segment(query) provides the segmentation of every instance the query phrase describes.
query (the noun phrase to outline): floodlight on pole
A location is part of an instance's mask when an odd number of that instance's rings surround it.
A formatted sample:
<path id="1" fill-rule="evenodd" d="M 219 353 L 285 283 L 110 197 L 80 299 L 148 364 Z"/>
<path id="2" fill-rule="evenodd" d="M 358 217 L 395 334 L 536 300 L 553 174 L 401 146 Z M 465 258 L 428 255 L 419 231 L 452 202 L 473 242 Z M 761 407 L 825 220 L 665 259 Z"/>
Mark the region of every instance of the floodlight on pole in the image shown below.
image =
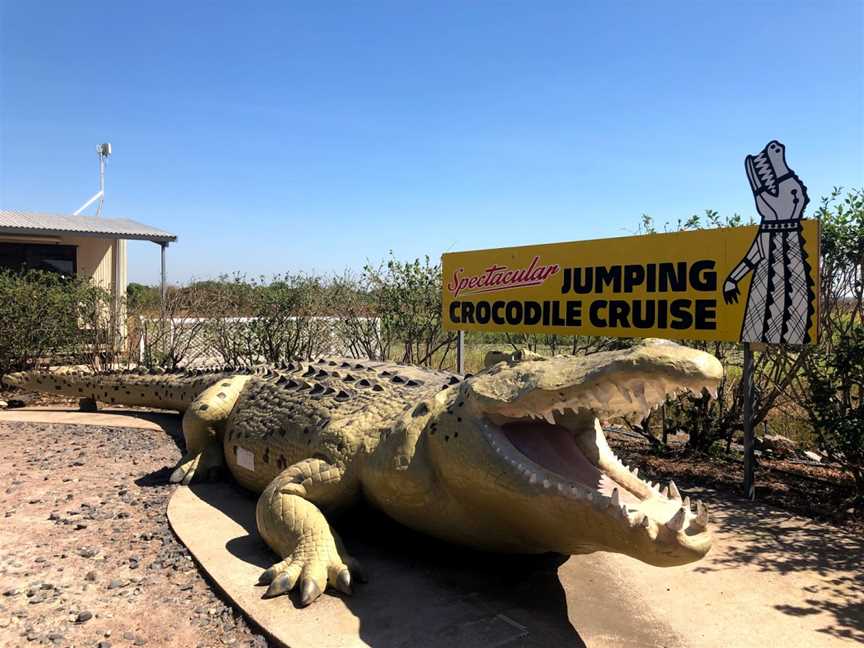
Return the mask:
<path id="1" fill-rule="evenodd" d="M 73 213 L 73 215 L 78 215 L 95 201 L 99 200 L 96 211 L 96 217 L 100 217 L 104 203 L 104 186 L 105 164 L 108 158 L 112 153 L 112 145 L 106 142 L 101 144 L 96 147 L 96 151 L 99 158 L 99 191 Z"/>

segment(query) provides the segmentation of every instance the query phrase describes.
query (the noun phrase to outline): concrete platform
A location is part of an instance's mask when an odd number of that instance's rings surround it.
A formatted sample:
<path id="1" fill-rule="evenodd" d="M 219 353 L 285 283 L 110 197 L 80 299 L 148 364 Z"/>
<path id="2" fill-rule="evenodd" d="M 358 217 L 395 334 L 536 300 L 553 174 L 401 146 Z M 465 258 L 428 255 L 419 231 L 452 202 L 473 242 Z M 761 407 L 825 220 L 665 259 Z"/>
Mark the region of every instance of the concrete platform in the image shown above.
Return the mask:
<path id="1" fill-rule="evenodd" d="M 273 639 L 291 648 L 426 647 L 471 648 L 505 646 L 567 647 L 596 646 L 668 646 L 685 645 L 645 609 L 639 610 L 625 590 L 614 591 L 619 581 L 598 569 L 558 556 L 513 557 L 484 554 L 440 543 L 398 526 L 374 511 L 364 510 L 336 523 L 347 544 L 369 573 L 370 583 L 358 586 L 350 598 L 330 590 L 309 608 L 298 608 L 294 598 L 261 599 L 264 587 L 255 585 L 260 573 L 277 560 L 256 533 L 254 522 L 255 498 L 226 483 L 179 488 L 169 504 L 168 517 L 174 531 L 221 590 Z M 575 630 L 569 609 L 587 638 Z M 565 595 L 562 579 L 572 584 Z"/>
<path id="2" fill-rule="evenodd" d="M 0 422 L 17 422 L 122 427 L 160 431 L 179 430 L 180 416 L 175 413 L 124 408 L 123 406 L 113 406 L 101 409 L 97 412 L 80 412 L 77 407 L 49 406 L 41 406 L 0 410 Z"/>

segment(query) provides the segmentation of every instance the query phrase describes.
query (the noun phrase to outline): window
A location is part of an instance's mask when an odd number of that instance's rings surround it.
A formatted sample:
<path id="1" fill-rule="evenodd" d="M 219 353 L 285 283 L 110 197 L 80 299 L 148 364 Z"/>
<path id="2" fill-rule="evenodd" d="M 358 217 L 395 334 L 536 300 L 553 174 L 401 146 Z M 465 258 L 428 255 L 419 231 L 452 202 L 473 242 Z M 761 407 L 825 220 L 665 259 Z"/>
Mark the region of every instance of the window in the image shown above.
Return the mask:
<path id="1" fill-rule="evenodd" d="M 9 270 L 18 271 L 31 269 L 55 272 L 68 277 L 74 276 L 77 270 L 76 255 L 76 246 L 62 245 L 15 243 L 1 242 L 0 247 L 0 270 Z"/>

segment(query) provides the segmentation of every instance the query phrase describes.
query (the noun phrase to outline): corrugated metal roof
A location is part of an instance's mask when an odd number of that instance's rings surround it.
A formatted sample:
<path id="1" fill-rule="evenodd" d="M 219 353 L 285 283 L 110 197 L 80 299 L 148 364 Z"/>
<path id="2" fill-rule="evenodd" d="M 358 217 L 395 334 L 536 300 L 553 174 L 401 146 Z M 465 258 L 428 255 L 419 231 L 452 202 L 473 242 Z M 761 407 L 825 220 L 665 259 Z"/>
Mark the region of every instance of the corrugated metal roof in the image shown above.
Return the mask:
<path id="1" fill-rule="evenodd" d="M 145 240 L 160 243 L 176 242 L 176 235 L 127 219 L 112 219 L 97 217 L 30 212 L 5 209 L 0 209 L 0 234 L 35 235 L 49 236 L 64 235 L 89 236 L 103 238 Z"/>

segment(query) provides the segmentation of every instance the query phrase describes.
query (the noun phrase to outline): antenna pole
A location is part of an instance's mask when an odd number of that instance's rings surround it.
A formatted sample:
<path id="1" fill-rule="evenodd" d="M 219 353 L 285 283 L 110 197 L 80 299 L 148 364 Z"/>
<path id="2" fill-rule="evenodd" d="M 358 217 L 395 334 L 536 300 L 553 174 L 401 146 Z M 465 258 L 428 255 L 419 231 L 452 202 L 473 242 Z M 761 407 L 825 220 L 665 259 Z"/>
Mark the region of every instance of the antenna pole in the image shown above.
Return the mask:
<path id="1" fill-rule="evenodd" d="M 99 158 L 99 198 L 95 215 L 98 219 L 101 215 L 105 197 L 104 188 L 105 164 L 106 156 L 100 146 L 97 150 Z"/>
<path id="2" fill-rule="evenodd" d="M 96 217 L 100 217 L 104 203 L 104 187 L 105 163 L 107 159 L 111 154 L 112 150 L 110 143 L 104 143 L 96 147 L 96 150 L 99 157 L 99 191 L 95 194 L 86 202 L 73 213 L 73 215 L 78 215 L 97 200 L 99 201 L 97 206 Z"/>

